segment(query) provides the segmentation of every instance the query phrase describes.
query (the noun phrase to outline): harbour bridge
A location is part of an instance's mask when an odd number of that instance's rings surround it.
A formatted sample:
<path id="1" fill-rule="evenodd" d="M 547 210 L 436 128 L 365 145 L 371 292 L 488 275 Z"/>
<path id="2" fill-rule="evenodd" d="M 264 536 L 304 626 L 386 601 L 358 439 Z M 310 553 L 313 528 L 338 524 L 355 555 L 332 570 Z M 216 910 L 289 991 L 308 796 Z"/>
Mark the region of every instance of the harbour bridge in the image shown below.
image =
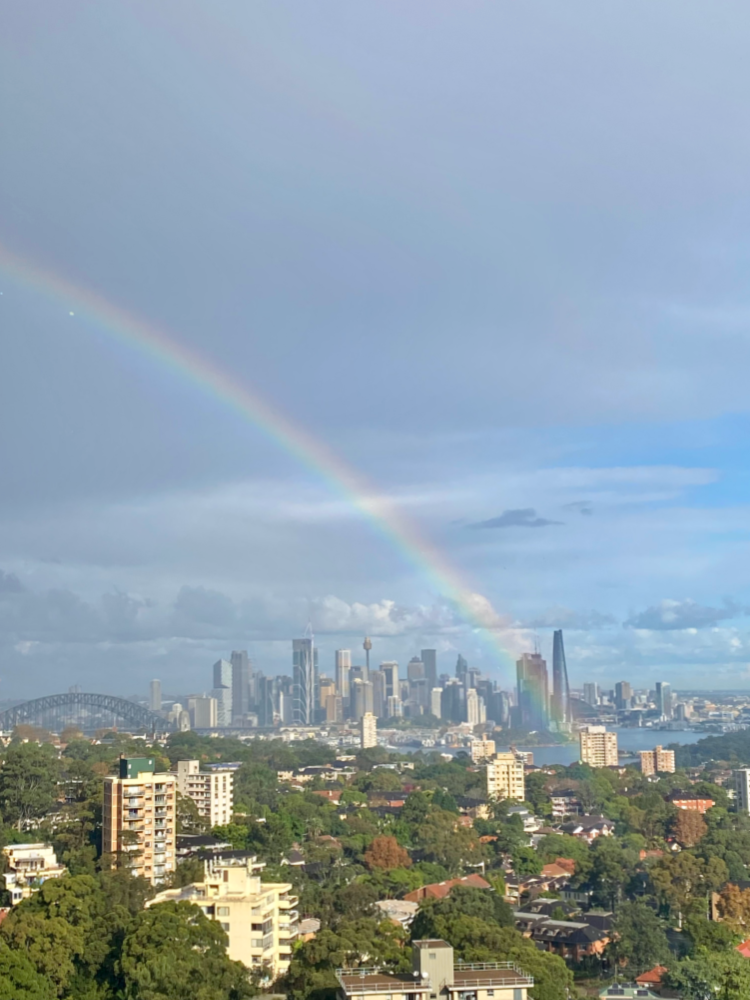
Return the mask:
<path id="1" fill-rule="evenodd" d="M 46 724 L 48 728 L 55 728 L 64 724 L 71 724 L 90 729 L 103 728 L 113 724 L 114 720 L 120 720 L 134 731 L 165 732 L 171 729 L 170 723 L 160 716 L 133 702 L 115 696 L 91 693 L 71 692 L 63 694 L 49 695 L 26 702 L 0 713 L 0 730 L 8 731 L 20 724 L 30 723 Z"/>

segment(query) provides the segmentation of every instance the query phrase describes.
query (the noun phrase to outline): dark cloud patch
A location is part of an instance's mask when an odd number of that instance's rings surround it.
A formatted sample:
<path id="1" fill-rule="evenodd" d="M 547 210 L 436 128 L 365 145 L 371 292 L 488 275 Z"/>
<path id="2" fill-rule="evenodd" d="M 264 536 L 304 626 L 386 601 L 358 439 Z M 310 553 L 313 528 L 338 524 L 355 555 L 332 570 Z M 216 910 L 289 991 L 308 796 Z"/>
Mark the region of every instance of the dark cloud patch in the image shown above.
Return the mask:
<path id="1" fill-rule="evenodd" d="M 689 599 L 681 601 L 665 599 L 624 621 L 624 627 L 645 630 L 668 630 L 699 629 L 713 626 L 722 621 L 735 618 L 747 614 L 747 609 L 730 600 L 726 600 L 721 608 L 706 606 Z"/>
<path id="2" fill-rule="evenodd" d="M 6 573 L 0 569 L 0 594 L 13 594 L 23 592 L 25 588 L 18 577 L 12 573 Z"/>
<path id="3" fill-rule="evenodd" d="M 589 501 L 578 501 L 564 504 L 562 509 L 567 510 L 576 511 L 582 515 L 587 516 L 591 516 L 593 513 L 593 508 Z"/>
<path id="4" fill-rule="evenodd" d="M 467 526 L 472 529 L 494 529 L 514 527 L 539 528 L 551 525 L 558 525 L 564 523 L 537 516 L 535 508 L 524 508 L 522 509 L 511 509 L 504 511 L 500 516 L 483 521 L 473 523 Z"/>

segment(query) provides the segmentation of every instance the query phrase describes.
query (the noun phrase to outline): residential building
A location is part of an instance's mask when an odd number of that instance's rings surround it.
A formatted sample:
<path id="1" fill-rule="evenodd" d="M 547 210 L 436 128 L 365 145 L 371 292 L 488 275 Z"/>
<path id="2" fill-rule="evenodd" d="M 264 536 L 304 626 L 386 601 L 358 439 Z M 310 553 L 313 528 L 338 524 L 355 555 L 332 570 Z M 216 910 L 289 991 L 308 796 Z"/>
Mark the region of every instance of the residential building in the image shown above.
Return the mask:
<path id="1" fill-rule="evenodd" d="M 660 718 L 669 719 L 673 718 L 673 703 L 670 683 L 660 681 L 655 683 L 655 693 L 656 709 Z"/>
<path id="2" fill-rule="evenodd" d="M 264 973 L 273 980 L 287 971 L 298 926 L 297 897 L 293 895 L 291 883 L 263 883 L 259 874 L 263 867 L 252 857 L 224 857 L 206 861 L 204 881 L 178 889 L 170 889 L 157 894 L 146 906 L 168 901 L 186 901 L 198 906 L 209 917 L 219 922 L 228 935 L 227 953 L 230 959 L 241 962 L 248 968 Z"/>
<path id="3" fill-rule="evenodd" d="M 595 707 L 599 705 L 599 686 L 595 683 L 584 683 L 583 688 L 583 701 L 590 706 Z"/>
<path id="4" fill-rule="evenodd" d="M 533 731 L 547 729 L 549 721 L 549 699 L 547 663 L 538 653 L 524 653 L 517 663 L 517 697 L 521 726 Z"/>
<path id="5" fill-rule="evenodd" d="M 201 772 L 199 760 L 180 760 L 173 766 L 172 771 L 177 777 L 177 791 L 195 802 L 199 815 L 207 821 L 209 828 L 227 825 L 232 822 L 233 812 L 233 771 L 213 769 L 207 772 Z"/>
<path id="6" fill-rule="evenodd" d="M 129 868 L 135 875 L 139 875 L 156 885 L 175 868 L 176 816 L 176 796 L 177 776 L 170 773 L 155 773 L 155 759 L 151 758 L 120 758 L 118 777 L 104 777 L 102 853 L 114 855 L 114 865 Z"/>
<path id="7" fill-rule="evenodd" d="M 555 630 L 553 634 L 553 690 L 551 702 L 551 713 L 553 720 L 559 725 L 571 722 L 569 685 L 562 630 Z"/>
<path id="8" fill-rule="evenodd" d="M 317 720 L 317 712 L 319 701 L 318 689 L 319 685 L 318 666 L 318 652 L 314 645 L 312 636 L 301 639 L 293 640 L 293 706 L 292 713 L 294 725 L 314 725 Z"/>
<path id="9" fill-rule="evenodd" d="M 493 759 L 496 755 L 496 745 L 494 741 L 489 739 L 484 735 L 479 739 L 475 739 L 471 745 L 471 756 L 474 763 L 486 761 Z"/>
<path id="10" fill-rule="evenodd" d="M 493 759 L 488 761 L 486 769 L 487 779 L 487 793 L 489 799 L 500 801 L 507 799 L 525 800 L 525 787 L 524 764 L 513 752 L 497 753 Z"/>
<path id="11" fill-rule="evenodd" d="M 734 778 L 735 786 L 737 811 L 741 813 L 750 814 L 750 768 L 743 768 L 734 771 Z"/>
<path id="12" fill-rule="evenodd" d="M 335 651 L 335 665 L 336 685 L 337 693 L 341 698 L 344 706 L 348 709 L 350 694 L 351 650 L 345 649 Z"/>
<path id="13" fill-rule="evenodd" d="M 236 650 L 231 652 L 230 659 L 232 671 L 232 710 L 233 722 L 238 725 L 245 725 L 250 707 L 250 692 L 252 665 L 246 650 Z"/>
<path id="14" fill-rule="evenodd" d="M 416 940 L 412 944 L 413 973 L 396 975 L 373 968 L 342 969 L 337 971 L 339 985 L 338 1000 L 382 1000 L 385 996 L 391 1000 L 436 1000 L 527 1000 L 528 992 L 534 985 L 534 979 L 510 962 L 461 963 L 454 960 L 453 948 L 444 940 Z"/>
<path id="15" fill-rule="evenodd" d="M 618 765 L 618 757 L 617 734 L 613 732 L 608 732 L 604 726 L 586 726 L 579 732 L 580 752 L 580 759 L 582 763 L 586 763 L 595 768 L 614 766 Z"/>
<path id="16" fill-rule="evenodd" d="M 670 750 L 665 750 L 660 746 L 656 746 L 654 750 L 650 751 L 639 751 L 641 772 L 645 775 L 653 775 L 659 773 L 674 773 L 676 768 L 675 763 L 675 752 Z"/>
<path id="17" fill-rule="evenodd" d="M 714 802 L 711 798 L 687 792 L 674 791 L 667 797 L 667 801 L 676 807 L 683 810 L 694 811 L 704 814 L 714 806 Z"/>
<path id="18" fill-rule="evenodd" d="M 560 831 L 591 843 L 600 836 L 612 836 L 615 828 L 615 822 L 604 817 L 584 815 L 573 821 L 565 823 L 560 826 Z"/>
<path id="19" fill-rule="evenodd" d="M 149 709 L 153 712 L 157 713 L 161 712 L 162 706 L 162 698 L 161 681 L 157 679 L 153 679 L 150 683 L 149 698 Z"/>
<path id="20" fill-rule="evenodd" d="M 360 724 L 361 738 L 361 747 L 365 749 L 377 746 L 377 721 L 375 716 L 371 712 L 367 712 L 362 715 Z"/>
<path id="21" fill-rule="evenodd" d="M 10 901 L 12 906 L 28 898 L 41 887 L 47 879 L 58 878 L 67 873 L 67 868 L 58 862 L 52 846 L 44 843 L 11 844 L 3 848 L 6 870 L 4 874 L 5 888 L 10 895 Z"/>

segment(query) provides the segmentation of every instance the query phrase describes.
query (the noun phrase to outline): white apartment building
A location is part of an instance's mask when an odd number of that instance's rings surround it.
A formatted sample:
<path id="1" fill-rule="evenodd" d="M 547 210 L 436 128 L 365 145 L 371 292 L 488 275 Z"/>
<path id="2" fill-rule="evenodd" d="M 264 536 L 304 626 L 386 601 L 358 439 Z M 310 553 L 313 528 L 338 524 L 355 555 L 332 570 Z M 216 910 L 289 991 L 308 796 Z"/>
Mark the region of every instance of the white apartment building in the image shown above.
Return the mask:
<path id="1" fill-rule="evenodd" d="M 750 769 L 744 768 L 734 771 L 737 811 L 741 813 L 750 814 Z"/>
<path id="2" fill-rule="evenodd" d="M 361 746 L 363 749 L 377 747 L 377 720 L 373 713 L 367 712 L 362 717 L 360 722 L 361 734 Z"/>
<path id="3" fill-rule="evenodd" d="M 200 907 L 207 916 L 218 921 L 229 937 L 227 955 L 251 969 L 266 970 L 268 978 L 274 979 L 288 970 L 293 945 L 298 929 L 297 897 L 293 895 L 291 883 L 263 883 L 259 874 L 263 867 L 255 858 L 217 858 L 206 862 L 204 881 L 179 889 L 170 889 L 157 894 L 146 906 L 168 901 L 187 901 Z"/>
<path id="4" fill-rule="evenodd" d="M 591 726 L 583 727 L 579 733 L 580 753 L 580 760 L 594 768 L 614 766 L 618 766 L 618 754 L 617 733 L 608 732 L 604 726 Z"/>
<path id="5" fill-rule="evenodd" d="M 114 855 L 116 865 L 128 867 L 134 874 L 142 876 L 153 884 L 161 882 L 168 873 L 174 871 L 176 863 L 176 776 L 170 773 L 154 773 L 155 763 L 154 758 L 120 758 L 120 777 L 105 777 L 104 785 L 102 852 Z"/>
<path id="6" fill-rule="evenodd" d="M 5 887 L 11 898 L 11 905 L 15 905 L 35 893 L 47 879 L 58 878 L 67 873 L 67 868 L 59 863 L 51 845 L 43 843 L 31 843 L 9 845 L 3 848 L 7 869 L 4 875 Z"/>
<path id="7" fill-rule="evenodd" d="M 172 769 L 177 778 L 177 789 L 180 794 L 193 800 L 197 807 L 199 815 L 206 819 L 210 828 L 227 825 L 232 822 L 233 810 L 233 770 L 212 770 L 208 772 L 201 772 L 199 760 L 184 760 L 178 762 Z"/>
<path id="8" fill-rule="evenodd" d="M 497 753 L 494 758 L 488 761 L 486 766 L 487 784 L 487 793 L 490 800 L 502 801 L 506 799 L 525 800 L 525 777 L 523 760 L 517 757 L 513 752 Z"/>

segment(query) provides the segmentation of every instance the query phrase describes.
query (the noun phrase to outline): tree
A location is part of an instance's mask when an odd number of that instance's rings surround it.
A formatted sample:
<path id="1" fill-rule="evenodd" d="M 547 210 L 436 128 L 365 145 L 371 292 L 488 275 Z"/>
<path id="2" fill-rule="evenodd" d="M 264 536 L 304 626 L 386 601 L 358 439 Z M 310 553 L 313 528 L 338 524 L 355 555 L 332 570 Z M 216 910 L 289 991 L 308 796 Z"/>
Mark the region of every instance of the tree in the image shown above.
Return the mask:
<path id="1" fill-rule="evenodd" d="M 720 918 L 735 934 L 744 934 L 750 924 L 750 889 L 742 890 L 736 885 L 729 883 L 720 892 L 717 903 L 717 910 Z"/>
<path id="2" fill-rule="evenodd" d="M 381 836 L 374 839 L 364 855 L 364 860 L 370 869 L 382 869 L 386 870 L 409 867 L 412 863 L 407 851 L 399 845 L 395 838 L 390 836 Z"/>
<path id="3" fill-rule="evenodd" d="M 474 832 L 458 825 L 457 818 L 454 814 L 438 810 L 432 810 L 416 830 L 414 836 L 415 843 L 423 852 L 426 859 L 443 865 L 451 872 L 458 871 L 466 862 L 475 863 L 482 860 L 482 851 Z"/>
<path id="4" fill-rule="evenodd" d="M 538 853 L 531 847 L 522 846 L 515 849 L 512 853 L 513 869 L 516 875 L 536 875 L 541 873 L 543 865 L 542 860 Z"/>
<path id="5" fill-rule="evenodd" d="M 9 747 L 0 769 L 0 807 L 6 822 L 17 825 L 19 831 L 26 824 L 45 815 L 51 808 L 55 800 L 57 788 L 58 763 L 54 749 L 50 746 L 30 742 L 14 744 Z"/>
<path id="6" fill-rule="evenodd" d="M 209 827 L 208 820 L 199 814 L 196 802 L 190 797 L 177 792 L 176 815 L 178 834 L 205 834 Z"/>
<path id="7" fill-rule="evenodd" d="M 219 924 L 205 916 L 199 908 L 185 902 L 164 902 L 151 907 L 138 915 L 124 938 L 119 966 L 123 981 L 125 1000 L 183 1000 L 186 996 L 194 1000 L 237 1000 L 254 994 L 247 971 L 240 963 L 231 961 L 226 954 L 227 935 Z"/>
<path id="8" fill-rule="evenodd" d="M 725 864 L 721 859 L 715 858 L 704 861 L 686 850 L 678 854 L 662 858 L 651 867 L 649 872 L 651 880 L 656 890 L 678 916 L 678 921 L 681 925 L 682 916 L 689 908 L 695 898 L 717 888 L 728 880 L 728 872 Z"/>
<path id="9" fill-rule="evenodd" d="M 456 885 L 445 899 L 427 899 L 422 902 L 412 924 L 411 933 L 413 940 L 434 938 L 439 936 L 438 925 L 443 926 L 443 922 L 459 916 L 475 917 L 498 926 L 513 926 L 513 912 L 511 907 L 495 893 L 485 889 Z"/>
<path id="10" fill-rule="evenodd" d="M 696 811 L 682 809 L 677 811 L 671 825 L 674 836 L 678 843 L 687 848 L 693 847 L 698 844 L 708 831 L 708 827 L 701 814 Z"/>
<path id="11" fill-rule="evenodd" d="M 750 996 L 750 962 L 732 949 L 724 952 L 703 952 L 695 957 L 688 958 L 671 967 L 667 976 L 667 984 L 674 989 L 686 1000 L 741 1000 Z"/>
<path id="12" fill-rule="evenodd" d="M 39 973 L 30 959 L 21 951 L 11 949 L 5 941 L 0 941 L 0 1000 L 55 1000 L 56 992 L 51 981 Z"/>
<path id="13" fill-rule="evenodd" d="M 617 965 L 624 965 L 628 972 L 635 975 L 667 960 L 670 954 L 668 940 L 662 923 L 652 908 L 642 901 L 623 903 L 618 910 L 613 927 L 613 936 L 607 950 Z"/>

